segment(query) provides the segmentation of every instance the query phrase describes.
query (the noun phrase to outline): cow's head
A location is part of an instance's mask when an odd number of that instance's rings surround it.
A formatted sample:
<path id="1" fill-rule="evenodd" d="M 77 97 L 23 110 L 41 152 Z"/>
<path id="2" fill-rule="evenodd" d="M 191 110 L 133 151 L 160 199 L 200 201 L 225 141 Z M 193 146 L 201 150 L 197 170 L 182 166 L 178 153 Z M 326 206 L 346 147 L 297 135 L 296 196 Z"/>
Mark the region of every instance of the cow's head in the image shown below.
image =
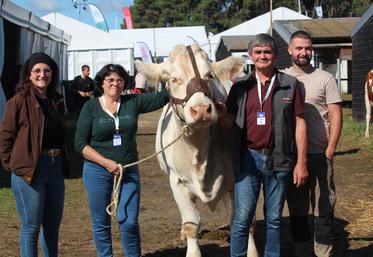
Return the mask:
<path id="1" fill-rule="evenodd" d="M 212 123 L 216 122 L 218 117 L 214 103 L 217 101 L 225 101 L 227 94 L 224 84 L 229 82 L 242 72 L 244 65 L 244 61 L 238 58 L 230 57 L 222 61 L 215 63 L 211 63 L 206 53 L 197 45 L 192 45 L 189 51 L 185 45 L 177 45 L 171 52 L 167 61 L 159 64 L 146 64 L 139 61 L 136 62 L 136 67 L 145 77 L 149 81 L 155 84 L 161 81 L 166 81 L 172 97 L 172 102 L 179 115 L 188 125 L 199 126 L 208 126 Z M 193 58 L 195 61 L 196 67 L 193 67 Z"/>

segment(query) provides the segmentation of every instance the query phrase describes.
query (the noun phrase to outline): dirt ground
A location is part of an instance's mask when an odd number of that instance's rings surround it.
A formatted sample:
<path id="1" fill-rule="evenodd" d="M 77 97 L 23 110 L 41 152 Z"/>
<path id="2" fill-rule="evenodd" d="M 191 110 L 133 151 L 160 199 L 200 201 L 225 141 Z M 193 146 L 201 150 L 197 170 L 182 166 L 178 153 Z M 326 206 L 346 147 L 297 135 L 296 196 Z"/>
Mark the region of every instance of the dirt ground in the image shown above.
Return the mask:
<path id="1" fill-rule="evenodd" d="M 336 205 L 335 233 L 336 257 L 373 257 L 373 163 L 372 159 L 373 149 L 372 144 L 362 140 L 358 142 L 351 139 L 347 133 L 341 139 L 335 161 L 335 177 L 338 201 Z M 180 216 L 170 190 L 167 176 L 159 169 L 156 157 L 140 165 L 142 193 L 140 221 L 141 229 L 143 257 L 181 257 L 186 255 L 186 242 L 179 240 Z M 86 199 L 81 177 L 81 161 L 78 155 L 72 155 L 72 161 L 74 172 L 73 177 L 66 180 L 66 194 L 64 215 L 61 227 L 60 238 L 60 257 L 91 257 L 95 256 L 94 244 L 92 240 L 90 220 Z M 202 220 L 200 239 L 201 250 L 204 257 L 229 257 L 229 229 L 228 225 L 229 215 L 222 204 L 219 212 L 212 213 L 203 205 L 199 203 Z M 3 180 L 0 190 L 0 257 L 8 256 L 13 257 L 18 256 L 18 219 L 15 212 L 15 205 L 8 185 Z M 142 116 L 139 123 L 139 131 L 137 139 L 140 157 L 148 156 L 154 152 L 154 143 L 156 126 L 160 111 Z M 262 210 L 262 202 L 259 202 L 257 212 L 256 241 L 259 251 L 263 249 L 264 237 L 263 232 L 264 228 Z M 285 207 L 284 216 L 284 228 L 282 249 L 284 257 L 292 257 L 293 253 L 288 234 L 288 214 Z M 123 256 L 118 231 L 114 220 L 113 225 L 113 247 L 115 256 Z M 73 122 L 69 128 L 73 131 Z"/>

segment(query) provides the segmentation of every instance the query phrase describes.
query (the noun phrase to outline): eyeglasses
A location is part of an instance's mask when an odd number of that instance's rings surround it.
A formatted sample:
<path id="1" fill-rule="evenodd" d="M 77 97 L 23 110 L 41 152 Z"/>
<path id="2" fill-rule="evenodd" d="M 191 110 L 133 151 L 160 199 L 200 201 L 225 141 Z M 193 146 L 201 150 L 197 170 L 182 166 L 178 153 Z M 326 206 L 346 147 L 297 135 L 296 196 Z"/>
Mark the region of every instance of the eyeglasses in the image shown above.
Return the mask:
<path id="1" fill-rule="evenodd" d="M 119 79 L 110 78 L 106 79 L 103 80 L 107 81 L 110 85 L 113 85 L 115 83 L 119 85 L 124 85 L 125 83 L 126 82 L 122 79 Z"/>
<path id="2" fill-rule="evenodd" d="M 39 75 L 43 72 L 45 75 L 49 75 L 53 72 L 52 71 L 51 69 L 33 69 L 35 70 L 31 70 L 31 72 L 37 75 Z"/>

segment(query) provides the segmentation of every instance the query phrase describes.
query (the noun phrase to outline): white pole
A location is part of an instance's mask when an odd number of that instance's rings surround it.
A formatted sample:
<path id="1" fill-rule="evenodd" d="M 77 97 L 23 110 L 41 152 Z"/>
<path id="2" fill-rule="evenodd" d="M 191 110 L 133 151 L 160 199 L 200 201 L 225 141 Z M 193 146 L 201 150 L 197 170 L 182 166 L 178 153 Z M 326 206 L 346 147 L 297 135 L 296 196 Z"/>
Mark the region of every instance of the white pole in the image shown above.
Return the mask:
<path id="1" fill-rule="evenodd" d="M 270 34 L 272 37 L 272 0 L 270 0 L 270 27 L 269 32 L 270 30 Z"/>
<path id="2" fill-rule="evenodd" d="M 301 5 L 300 0 L 298 0 L 298 13 L 302 14 L 301 13 Z"/>

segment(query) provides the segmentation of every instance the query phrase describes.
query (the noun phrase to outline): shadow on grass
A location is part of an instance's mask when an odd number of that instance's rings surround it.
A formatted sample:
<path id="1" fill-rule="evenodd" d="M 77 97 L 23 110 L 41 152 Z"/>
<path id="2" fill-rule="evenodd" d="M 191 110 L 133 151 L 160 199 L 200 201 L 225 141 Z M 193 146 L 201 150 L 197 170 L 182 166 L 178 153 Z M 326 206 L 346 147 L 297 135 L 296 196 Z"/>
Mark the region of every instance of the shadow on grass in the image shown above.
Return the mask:
<path id="1" fill-rule="evenodd" d="M 337 151 L 335 154 L 335 156 L 341 156 L 345 155 L 358 153 L 361 149 L 362 148 L 352 148 L 352 149 L 344 151 Z"/>
<path id="2" fill-rule="evenodd" d="M 208 245 L 204 245 L 200 246 L 201 253 L 203 257 L 213 256 L 214 257 L 222 257 L 229 256 L 229 247 L 220 247 L 219 245 L 215 244 L 206 244 Z M 149 253 L 143 256 L 146 257 L 170 257 L 168 256 L 177 257 L 185 257 L 186 255 L 186 247 L 182 247 L 184 248 L 177 248 L 161 250 L 157 250 L 157 251 L 153 253 Z"/>
<path id="3" fill-rule="evenodd" d="M 349 238 L 349 232 L 344 228 L 349 224 L 346 220 L 335 218 L 334 220 L 335 238 L 334 242 L 335 252 L 334 257 L 369 257 L 373 256 L 373 244 L 355 249 L 349 249 L 350 241 L 355 240 L 363 241 L 364 243 L 373 241 L 373 237 L 369 237 Z M 281 252 L 283 257 L 294 257 L 294 252 L 290 237 L 289 228 L 290 224 L 289 217 L 285 217 L 283 220 L 283 232 L 281 242 Z M 207 244 L 199 246 L 203 257 L 229 257 L 229 247 L 223 247 L 216 244 Z M 171 249 L 158 250 L 152 253 L 148 253 L 143 257 L 164 257 L 168 256 L 179 257 L 184 257 L 186 254 L 186 247 L 176 247 Z M 260 220 L 256 222 L 255 233 L 255 238 L 256 246 L 261 257 L 263 255 L 265 232 L 264 228 L 265 228 L 264 220 Z M 229 233 L 230 227 L 227 226 L 222 228 L 217 228 L 216 231 L 202 230 L 200 234 L 200 241 L 214 238 L 218 234 L 226 234 L 226 241 L 229 242 Z M 311 225 L 313 220 L 311 216 L 309 218 Z"/>

